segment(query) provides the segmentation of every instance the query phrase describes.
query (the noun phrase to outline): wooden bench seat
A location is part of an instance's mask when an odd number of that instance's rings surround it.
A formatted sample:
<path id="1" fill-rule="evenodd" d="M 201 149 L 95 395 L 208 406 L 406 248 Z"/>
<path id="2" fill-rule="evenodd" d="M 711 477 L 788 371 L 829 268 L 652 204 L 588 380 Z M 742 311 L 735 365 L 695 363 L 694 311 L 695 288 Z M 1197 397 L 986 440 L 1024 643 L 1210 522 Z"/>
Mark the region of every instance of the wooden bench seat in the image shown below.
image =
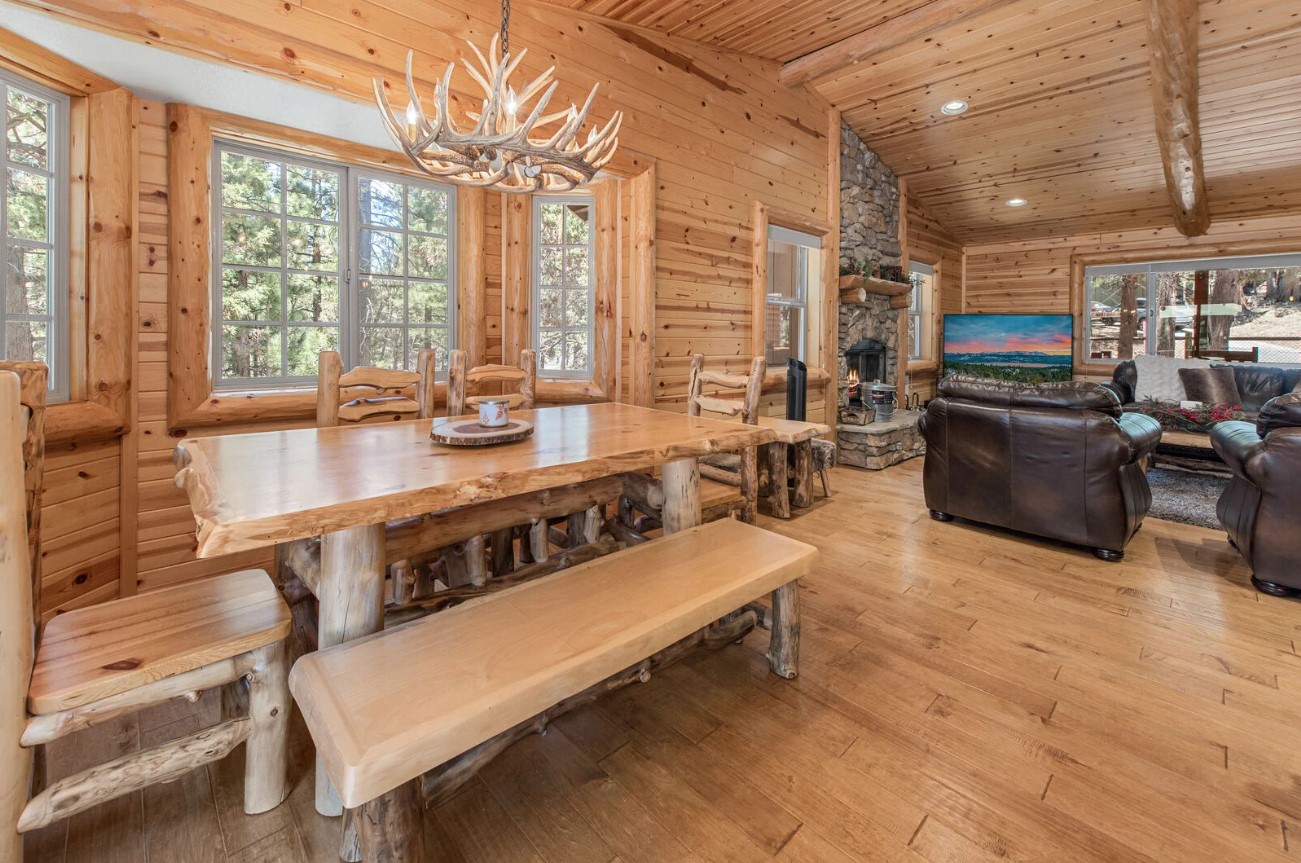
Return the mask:
<path id="1" fill-rule="evenodd" d="M 815 547 L 733 520 L 724 520 L 689 529 L 457 607 L 396 629 L 304 656 L 291 671 L 290 685 L 340 798 L 350 808 L 365 804 L 690 635 L 766 593 L 775 592 L 773 649 L 784 650 L 782 676 L 794 676 L 794 648 L 798 631 L 795 580 L 809 571 L 820 555 Z"/>
<path id="2" fill-rule="evenodd" d="M 35 715 L 52 713 L 84 705 L 283 640 L 290 630 L 290 613 L 269 577 L 263 570 L 247 570 L 150 592 L 61 614 L 52 618 L 43 631 L 28 692 L 28 710 Z"/>

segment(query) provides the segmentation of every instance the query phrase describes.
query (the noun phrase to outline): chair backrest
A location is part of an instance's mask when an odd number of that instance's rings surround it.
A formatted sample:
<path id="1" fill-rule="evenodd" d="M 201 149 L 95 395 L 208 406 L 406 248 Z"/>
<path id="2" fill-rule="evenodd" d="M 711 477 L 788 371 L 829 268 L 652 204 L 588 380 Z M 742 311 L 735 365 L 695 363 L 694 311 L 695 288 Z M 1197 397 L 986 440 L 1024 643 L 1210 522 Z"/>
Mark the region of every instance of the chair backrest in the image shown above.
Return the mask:
<path id="1" fill-rule="evenodd" d="M 344 373 L 340 355 L 333 351 L 321 351 L 319 358 L 317 404 L 317 427 L 337 426 L 346 423 L 357 423 L 377 416 L 388 416 L 393 420 L 433 417 L 434 403 L 435 351 L 426 349 L 419 352 L 416 372 L 369 367 L 358 367 Z"/>
<path id="2" fill-rule="evenodd" d="M 23 474 L 25 507 L 27 516 L 27 544 L 32 586 L 32 596 L 34 619 L 40 622 L 41 562 L 40 527 L 45 456 L 45 421 L 48 369 L 42 362 L 0 362 L 0 371 L 14 372 L 19 378 L 19 400 L 24 416 L 24 425 L 22 451 L 24 466 Z"/>
<path id="3" fill-rule="evenodd" d="M 480 392 L 482 384 L 491 382 L 516 387 L 516 392 L 502 393 L 509 399 L 508 406 L 513 409 L 533 409 L 535 405 L 536 379 L 536 352 L 525 348 L 521 351 L 519 367 L 499 364 L 490 364 L 466 369 L 468 358 L 464 350 L 452 350 L 449 360 L 448 391 L 448 416 L 461 416 L 469 409 L 477 409 L 479 396 L 488 395 Z"/>
<path id="4" fill-rule="evenodd" d="M 693 357 L 690 371 L 687 414 L 691 416 L 700 416 L 702 410 L 731 417 L 740 416 L 743 423 L 757 425 L 759 403 L 766 371 L 766 359 L 760 356 L 754 357 L 747 375 L 704 370 L 705 357 L 697 353 Z M 726 398 L 703 394 L 705 386 L 745 391 L 742 399 Z"/>

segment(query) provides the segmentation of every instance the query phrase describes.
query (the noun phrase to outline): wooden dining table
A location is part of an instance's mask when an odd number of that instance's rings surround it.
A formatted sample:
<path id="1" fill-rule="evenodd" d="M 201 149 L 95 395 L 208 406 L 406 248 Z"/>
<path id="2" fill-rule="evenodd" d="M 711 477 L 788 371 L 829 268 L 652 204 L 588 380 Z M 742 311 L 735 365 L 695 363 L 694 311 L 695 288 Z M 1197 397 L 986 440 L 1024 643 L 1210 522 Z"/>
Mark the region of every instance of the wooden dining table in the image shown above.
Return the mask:
<path id="1" fill-rule="evenodd" d="M 615 403 L 603 403 L 514 411 L 510 416 L 533 423 L 534 433 L 526 440 L 494 446 L 456 447 L 435 444 L 430 438 L 431 422 L 426 419 L 329 428 L 310 428 L 182 439 L 176 448 L 177 484 L 186 491 L 197 525 L 197 556 L 204 558 L 320 537 L 318 644 L 323 648 L 371 634 L 384 628 L 385 523 L 455 508 L 464 522 L 465 508 L 594 479 L 660 467 L 664 490 L 663 527 L 668 534 L 701 522 L 698 457 L 766 444 L 778 438 L 772 429 Z M 323 773 L 318 768 L 317 807 L 323 814 L 341 814 Z"/>

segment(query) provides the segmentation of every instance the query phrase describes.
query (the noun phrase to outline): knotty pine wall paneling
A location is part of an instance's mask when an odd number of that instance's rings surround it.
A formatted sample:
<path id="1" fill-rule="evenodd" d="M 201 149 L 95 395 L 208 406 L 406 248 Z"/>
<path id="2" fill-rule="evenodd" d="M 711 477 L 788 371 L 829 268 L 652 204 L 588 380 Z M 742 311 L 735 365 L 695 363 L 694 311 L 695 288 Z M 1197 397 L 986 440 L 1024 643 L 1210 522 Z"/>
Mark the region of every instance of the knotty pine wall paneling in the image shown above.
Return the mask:
<path id="1" fill-rule="evenodd" d="M 962 245 L 946 228 L 928 214 L 917 195 L 907 194 L 904 201 L 907 217 L 905 221 L 906 245 L 910 259 L 936 265 L 939 279 L 936 295 L 938 307 L 935 311 L 935 343 L 931 360 L 938 363 L 942 349 L 942 323 L 944 314 L 962 312 Z M 920 393 L 923 399 L 934 398 L 938 376 L 938 367 L 909 372 L 909 393 Z"/>

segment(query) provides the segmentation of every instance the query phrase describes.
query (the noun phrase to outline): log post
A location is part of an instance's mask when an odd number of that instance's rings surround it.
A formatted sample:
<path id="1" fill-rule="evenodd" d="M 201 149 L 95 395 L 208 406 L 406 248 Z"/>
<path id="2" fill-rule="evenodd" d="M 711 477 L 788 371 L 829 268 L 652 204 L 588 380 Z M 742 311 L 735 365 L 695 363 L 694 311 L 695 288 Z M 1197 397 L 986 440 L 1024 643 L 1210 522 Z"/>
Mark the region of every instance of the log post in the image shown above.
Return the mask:
<path id="1" fill-rule="evenodd" d="M 320 604 L 318 638 L 320 647 L 325 648 L 379 631 L 383 627 L 384 591 L 384 528 L 382 524 L 350 528 L 324 535 L 321 542 Z M 321 815 L 334 816 L 342 814 L 343 808 L 318 756 L 316 775 L 316 808 Z"/>
<path id="2" fill-rule="evenodd" d="M 1201 22 L 1197 0 L 1146 0 L 1152 87 L 1157 137 L 1160 148 L 1168 193 L 1176 226 L 1184 236 L 1194 237 L 1206 234 L 1211 222 L 1206 191 L 1199 114 L 1199 30 Z"/>
<path id="3" fill-rule="evenodd" d="M 515 565 L 513 540 L 514 528 L 505 528 L 491 532 L 490 536 L 491 556 L 490 571 L 492 576 L 499 576 L 507 574 L 513 570 Z"/>
<path id="4" fill-rule="evenodd" d="M 356 809 L 359 816 L 362 857 L 368 863 L 424 863 L 422 809 L 418 779 L 405 783 Z"/>
<path id="5" fill-rule="evenodd" d="M 800 624 L 798 582 L 791 582 L 771 592 L 772 619 L 768 657 L 772 671 L 784 679 L 794 679 L 798 672 L 798 663 Z"/>
<path id="6" fill-rule="evenodd" d="M 466 351 L 457 349 L 450 352 L 447 385 L 447 416 L 454 417 L 463 415 L 465 410 L 466 390 L 466 377 L 468 370 Z"/>
<path id="7" fill-rule="evenodd" d="M 699 525 L 702 520 L 698 461 L 694 458 L 686 458 L 665 463 L 662 468 L 662 482 L 665 499 L 663 507 L 663 528 L 665 535 Z"/>
<path id="8" fill-rule="evenodd" d="M 464 546 L 464 556 L 467 576 L 472 586 L 482 588 L 487 582 L 488 573 L 484 537 L 480 534 L 465 541 Z"/>
<path id="9" fill-rule="evenodd" d="M 20 382 L 17 374 L 4 372 L 0 374 L 0 597 L 0 657 L 0 732 L 0 790 L 0 861 L 22 861 L 23 843 L 16 826 L 27 802 L 32 772 L 32 751 L 19 745 L 27 718 L 26 708 L 27 692 L 34 660 L 35 636 L 32 593 L 32 573 L 28 555 L 26 499 L 24 487 L 24 463 L 22 451 L 26 422 L 19 400 Z"/>
<path id="10" fill-rule="evenodd" d="M 770 487 L 768 499 L 772 516 L 785 519 L 790 518 L 790 499 L 788 486 L 787 446 L 779 441 L 763 445 L 764 460 L 769 476 Z"/>
<path id="11" fill-rule="evenodd" d="M 284 801 L 290 790 L 287 773 L 287 754 L 290 708 L 288 680 L 287 644 L 283 641 L 254 650 L 255 665 L 249 677 L 249 702 L 248 711 L 251 727 L 246 746 L 245 787 L 245 813 L 251 815 L 269 811 Z"/>
<path id="12" fill-rule="evenodd" d="M 549 526 L 545 518 L 534 518 L 530 524 L 528 538 L 528 545 L 534 562 L 540 563 L 546 561 L 549 556 Z"/>
<path id="13" fill-rule="evenodd" d="M 797 508 L 806 508 L 812 505 L 813 499 L 813 445 L 811 440 L 804 440 L 794 444 L 794 480 L 790 503 Z"/>
<path id="14" fill-rule="evenodd" d="M 755 524 L 757 520 L 758 483 L 758 446 L 751 446 L 743 449 L 740 453 L 740 473 L 739 478 L 742 497 L 741 520 L 749 524 Z"/>

